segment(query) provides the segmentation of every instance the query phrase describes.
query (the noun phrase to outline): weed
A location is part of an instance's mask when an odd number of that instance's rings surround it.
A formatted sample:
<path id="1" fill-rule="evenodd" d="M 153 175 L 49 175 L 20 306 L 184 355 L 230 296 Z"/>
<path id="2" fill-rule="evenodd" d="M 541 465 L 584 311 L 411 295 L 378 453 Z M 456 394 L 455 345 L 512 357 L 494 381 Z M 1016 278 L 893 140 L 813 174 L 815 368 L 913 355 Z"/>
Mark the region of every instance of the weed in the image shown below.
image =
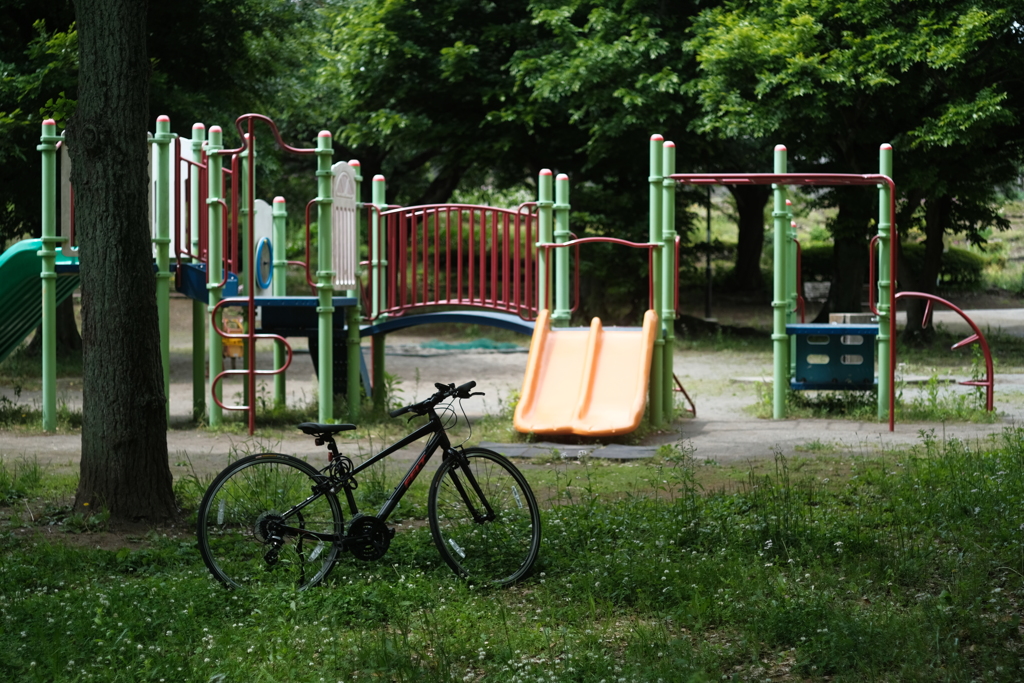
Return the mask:
<path id="1" fill-rule="evenodd" d="M 440 563 L 424 524 L 403 525 L 383 562 L 361 563 L 345 556 L 324 588 L 303 592 L 226 591 L 210 579 L 190 540 L 150 533 L 134 549 L 98 550 L 88 542 L 71 544 L 9 532 L 0 544 L 0 645 L 4 670 L 12 680 L 82 681 L 185 680 L 312 680 L 373 680 L 605 681 L 808 680 L 1021 680 L 1024 665 L 1016 648 L 1024 589 L 1024 429 L 1006 429 L 999 438 L 971 445 L 923 432 L 918 446 L 883 458 L 783 459 L 738 466 L 698 463 L 685 443 L 665 446 L 652 464 L 561 461 L 524 470 L 536 489 L 554 488 L 543 513 L 544 539 L 535 576 L 508 590 L 481 590 L 458 580 Z M 701 485 L 704 477 L 726 470 L 744 481 L 730 492 Z M 262 449 L 266 443 L 238 444 L 239 452 Z M 825 486 L 821 473 L 841 473 Z"/>
<path id="2" fill-rule="evenodd" d="M 42 469 L 36 460 L 19 460 L 9 464 L 0 460 L 0 506 L 6 506 L 21 498 L 25 498 L 37 494 L 43 481 Z"/>

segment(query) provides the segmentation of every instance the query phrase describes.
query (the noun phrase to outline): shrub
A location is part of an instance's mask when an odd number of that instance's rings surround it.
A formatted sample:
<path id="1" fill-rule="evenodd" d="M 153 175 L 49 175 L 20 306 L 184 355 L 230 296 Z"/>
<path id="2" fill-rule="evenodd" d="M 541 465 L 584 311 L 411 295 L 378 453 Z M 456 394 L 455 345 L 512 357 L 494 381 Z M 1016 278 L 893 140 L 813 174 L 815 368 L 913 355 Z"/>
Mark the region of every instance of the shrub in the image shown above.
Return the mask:
<path id="1" fill-rule="evenodd" d="M 944 250 L 939 275 L 939 283 L 941 287 L 960 289 L 968 289 L 980 286 L 986 261 L 985 257 L 967 250 L 953 247 Z M 832 267 L 833 244 L 813 244 L 802 248 L 802 277 L 804 281 L 826 281 L 831 279 Z M 907 243 L 902 246 L 906 266 L 915 274 L 920 272 L 923 267 L 925 252 L 925 245 L 920 243 Z"/>

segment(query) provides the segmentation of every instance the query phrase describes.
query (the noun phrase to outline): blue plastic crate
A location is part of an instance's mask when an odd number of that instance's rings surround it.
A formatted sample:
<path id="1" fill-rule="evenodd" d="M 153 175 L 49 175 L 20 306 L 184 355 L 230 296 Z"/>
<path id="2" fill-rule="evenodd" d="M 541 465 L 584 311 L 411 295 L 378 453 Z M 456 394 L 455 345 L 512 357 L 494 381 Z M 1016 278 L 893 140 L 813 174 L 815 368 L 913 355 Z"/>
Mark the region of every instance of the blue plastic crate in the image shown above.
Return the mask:
<path id="1" fill-rule="evenodd" d="M 878 332 L 877 325 L 794 324 L 786 326 L 786 332 L 796 338 L 796 370 L 791 382 L 791 388 L 799 390 L 868 390 L 875 386 L 875 343 Z"/>

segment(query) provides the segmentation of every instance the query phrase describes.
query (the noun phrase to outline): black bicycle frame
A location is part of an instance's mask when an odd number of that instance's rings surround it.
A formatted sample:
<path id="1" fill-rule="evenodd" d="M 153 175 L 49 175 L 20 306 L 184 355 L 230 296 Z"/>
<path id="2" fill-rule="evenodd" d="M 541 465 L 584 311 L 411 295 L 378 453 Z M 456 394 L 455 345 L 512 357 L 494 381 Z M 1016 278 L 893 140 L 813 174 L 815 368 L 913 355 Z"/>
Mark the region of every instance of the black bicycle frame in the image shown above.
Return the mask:
<path id="1" fill-rule="evenodd" d="M 439 448 L 445 453 L 454 452 L 440 419 L 434 410 L 430 409 L 428 422 L 394 444 L 383 450 L 348 473 L 342 478 L 328 478 L 316 488 L 314 494 L 282 514 L 282 519 L 289 519 L 329 490 L 336 490 L 340 487 L 344 487 L 351 514 L 355 515 L 359 512 L 351 493 L 346 484 L 358 474 L 391 454 L 429 434 L 433 435 L 401 481 L 397 485 L 376 515 L 379 520 L 386 521 L 429 460 Z M 473 504 L 458 476 L 453 471 L 452 476 L 455 485 L 477 523 L 493 520 L 495 515 L 473 474 L 466 469 L 466 478 L 477 497 L 484 505 L 486 512 L 482 515 Z M 313 538 L 327 542 L 344 543 L 344 536 L 317 532 L 284 525 L 275 528 L 279 534 Z"/>

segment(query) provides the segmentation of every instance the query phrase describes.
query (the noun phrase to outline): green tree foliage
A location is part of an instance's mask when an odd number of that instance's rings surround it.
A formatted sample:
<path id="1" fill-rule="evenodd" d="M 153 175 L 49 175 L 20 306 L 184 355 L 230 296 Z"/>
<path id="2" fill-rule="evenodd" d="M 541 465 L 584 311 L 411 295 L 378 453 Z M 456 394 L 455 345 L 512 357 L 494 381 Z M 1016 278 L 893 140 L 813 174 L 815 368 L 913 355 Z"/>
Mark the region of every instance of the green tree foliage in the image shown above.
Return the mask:
<path id="1" fill-rule="evenodd" d="M 40 194 L 39 190 L 40 164 L 35 147 L 38 143 L 41 121 L 51 116 L 62 126 L 73 109 L 77 86 L 77 38 L 69 2 L 36 3 L 29 0 L 10 0 L 0 11 L 0 251 L 9 240 L 39 233 Z"/>
<path id="2" fill-rule="evenodd" d="M 169 114 L 175 132 L 188 135 L 194 121 L 222 124 L 228 131 L 238 114 L 255 110 L 302 123 L 303 104 L 313 97 L 309 83 L 316 60 L 316 4 L 310 1 L 282 2 L 275 0 L 179 0 L 148 3 L 147 46 L 151 69 L 150 121 L 160 114 Z M 73 4 L 67 0 L 42 3 L 31 0 L 9 0 L 0 11 L 0 244 L 39 232 L 39 162 L 36 150 L 41 120 L 52 116 L 61 128 L 74 111 L 77 99 L 78 45 Z"/>
<path id="3" fill-rule="evenodd" d="M 992 186 L 1013 176 L 1021 157 L 1020 88 L 1013 87 L 1014 68 L 1021 56 L 1020 3 L 946 1 L 911 3 L 797 0 L 790 2 L 734 2 L 702 12 L 689 42 L 700 64 L 700 75 L 690 85 L 702 108 L 699 129 L 731 136 L 782 139 L 797 153 L 790 170 L 824 170 L 859 173 L 876 171 L 878 144 L 892 141 L 898 153 L 897 181 L 910 215 L 922 200 L 931 205 L 933 252 L 945 230 L 964 230 L 975 236 L 995 219 L 989 207 Z M 871 221 L 873 192 L 848 190 L 830 192 L 824 200 L 840 208 L 833 229 L 838 249 L 834 293 L 852 292 L 851 301 L 833 300 L 839 307 L 858 306 L 865 243 Z"/>
<path id="4" fill-rule="evenodd" d="M 648 172 L 641 142 L 656 131 L 677 143 L 679 171 L 732 171 L 748 169 L 763 171 L 770 162 L 770 148 L 750 143 L 748 138 L 729 139 L 696 131 L 691 123 L 701 114 L 687 87 L 698 75 L 692 53 L 686 48 L 685 39 L 703 3 L 608 0 L 577 1 L 538 0 L 531 4 L 534 22 L 548 30 L 543 41 L 518 50 L 512 67 L 520 82 L 532 93 L 532 101 L 556 103 L 564 107 L 570 122 L 581 129 L 586 137 L 584 163 L 574 179 L 583 182 L 583 193 L 594 196 L 594 232 L 598 227 L 644 240 L 647 205 L 640 181 Z M 739 240 L 736 271 L 731 284 L 738 290 L 759 290 L 763 287 L 759 268 L 764 232 L 763 211 L 768 195 L 762 188 L 733 188 L 739 215 Z M 680 208 L 701 200 L 703 193 L 679 192 Z M 681 210 L 677 213 L 684 233 L 694 217 Z M 696 254 L 683 252 L 683 268 L 692 267 Z"/>
<path id="5" fill-rule="evenodd" d="M 429 3 L 406 0 L 357 0 L 325 9 L 327 35 L 323 51 L 325 59 L 319 75 L 319 88 L 330 108 L 329 118 L 339 143 L 362 161 L 365 175 L 383 173 L 389 179 L 389 200 L 409 204 L 445 202 L 462 181 L 504 187 L 519 184 L 559 157 L 561 149 L 571 149 L 572 141 L 566 139 L 567 128 L 557 116 L 541 107 L 519 107 L 515 104 L 529 95 L 518 88 L 507 66 L 518 47 L 536 42 L 537 29 L 530 20 L 525 0 L 494 2 L 463 0 Z"/>

